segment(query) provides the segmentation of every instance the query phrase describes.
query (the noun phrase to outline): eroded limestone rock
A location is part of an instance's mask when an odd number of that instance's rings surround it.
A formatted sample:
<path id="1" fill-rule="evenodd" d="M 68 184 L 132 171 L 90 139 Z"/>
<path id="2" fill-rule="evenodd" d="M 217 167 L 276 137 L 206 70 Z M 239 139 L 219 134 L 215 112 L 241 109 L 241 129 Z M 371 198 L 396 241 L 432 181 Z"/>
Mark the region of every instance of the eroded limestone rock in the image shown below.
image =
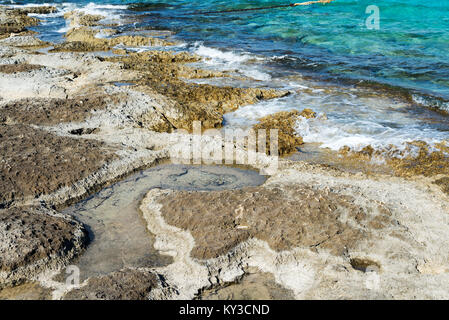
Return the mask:
<path id="1" fill-rule="evenodd" d="M 55 13 L 57 10 L 58 9 L 54 6 L 30 6 L 26 7 L 23 7 L 18 9 L 20 12 L 28 14 L 46 14 Z"/>
<path id="2" fill-rule="evenodd" d="M 90 278 L 85 286 L 71 291 L 64 296 L 64 300 L 147 300 L 150 293 L 153 289 L 159 286 L 160 281 L 157 274 L 150 271 L 144 271 L 132 269 L 125 269 L 120 271 L 111 273 L 110 275 L 94 278 Z"/>
<path id="3" fill-rule="evenodd" d="M 79 11 L 72 11 L 64 14 L 64 19 L 68 20 L 70 28 L 75 28 L 83 26 L 96 26 L 98 25 L 100 20 L 104 19 L 106 17 L 99 15 L 95 15 L 87 14 L 83 12 Z"/>
<path id="4" fill-rule="evenodd" d="M 39 21 L 36 17 L 28 17 L 27 12 L 17 9 L 13 9 L 5 7 L 0 6 L 0 39 L 7 37 L 12 33 L 20 33 L 26 31 L 28 27 L 38 25 Z"/>
<path id="5" fill-rule="evenodd" d="M 256 238 L 267 242 L 271 248 L 277 251 L 289 250 L 298 247 L 314 248 L 318 247 L 327 249 L 337 255 L 343 254 L 346 249 L 353 247 L 369 233 L 367 225 L 378 230 L 394 223 L 387 208 L 381 205 L 370 205 L 369 209 L 356 205 L 351 197 L 317 191 L 307 186 L 286 188 L 267 188 L 263 187 L 247 188 L 238 191 L 202 192 L 175 192 L 160 200 L 163 216 L 167 223 L 190 232 L 195 240 L 195 247 L 191 253 L 194 258 L 203 259 L 216 258 L 226 253 L 239 244 L 251 238 Z M 347 222 L 342 222 L 344 217 Z"/>
<path id="6" fill-rule="evenodd" d="M 396 176 L 409 177 L 420 175 L 427 176 L 434 176 L 442 174 L 449 174 L 449 147 L 447 142 L 440 143 L 432 147 L 424 141 L 413 141 L 407 143 L 405 149 L 400 149 L 392 145 L 383 150 L 377 150 L 370 146 L 365 147 L 360 151 L 355 152 L 347 147 L 342 148 L 339 152 L 346 159 L 352 161 L 370 161 L 375 157 L 385 159 L 386 163 L 393 171 Z"/>
<path id="7" fill-rule="evenodd" d="M 39 69 L 43 67 L 44 66 L 29 64 L 25 63 L 23 64 L 8 64 L 0 65 L 0 73 L 13 74 L 11 73 L 27 72 Z"/>
<path id="8" fill-rule="evenodd" d="M 69 99 L 43 98 L 29 98 L 11 101 L 0 108 L 0 123 L 14 123 L 44 125 L 53 125 L 66 122 L 80 122 L 91 116 L 92 112 L 102 110 L 109 106 L 116 105 L 121 98 L 117 95 L 108 95 L 100 93 L 94 93 Z M 27 68 L 25 65 L 23 68 Z"/>
<path id="9" fill-rule="evenodd" d="M 303 144 L 303 139 L 296 132 L 296 123 L 301 116 L 307 119 L 316 118 L 316 113 L 310 109 L 304 109 L 301 113 L 297 110 L 279 112 L 259 119 L 259 123 L 253 126 L 253 128 L 256 132 L 261 129 L 266 130 L 268 136 L 271 129 L 278 129 L 278 145 L 279 155 L 286 155 L 296 151 L 297 147 Z M 267 154 L 270 154 L 270 138 L 267 136 L 267 141 L 266 150 Z"/>
<path id="10" fill-rule="evenodd" d="M 42 272 L 60 267 L 67 263 L 70 259 L 81 253 L 88 240 L 87 232 L 81 224 L 69 217 L 58 213 L 52 210 L 40 207 L 16 207 L 0 211 L 0 288 L 11 285 L 16 285 L 33 278 Z"/>
<path id="11" fill-rule="evenodd" d="M 443 178 L 436 180 L 434 183 L 440 186 L 445 193 L 449 195 L 449 177 L 443 177 Z"/>
<path id="12" fill-rule="evenodd" d="M 84 178 L 91 174 L 116 157 L 113 150 L 105 148 L 105 144 L 94 140 L 83 140 L 57 136 L 47 132 L 24 125 L 0 125 L 0 148 L 2 156 L 0 163 L 0 207 L 5 207 L 14 201 L 19 202 L 44 194 L 49 194 L 64 186 L 68 186 L 79 180 Z"/>
<path id="13" fill-rule="evenodd" d="M 118 45 L 135 46 L 158 46 L 169 45 L 172 44 L 162 39 L 135 35 L 130 36 L 126 35 L 107 38 L 99 38 L 95 35 L 100 31 L 83 26 L 82 27 L 71 29 L 65 36 L 67 40 L 61 44 L 56 45 L 50 52 L 62 52 L 67 51 L 72 52 L 95 51 L 107 51 Z"/>

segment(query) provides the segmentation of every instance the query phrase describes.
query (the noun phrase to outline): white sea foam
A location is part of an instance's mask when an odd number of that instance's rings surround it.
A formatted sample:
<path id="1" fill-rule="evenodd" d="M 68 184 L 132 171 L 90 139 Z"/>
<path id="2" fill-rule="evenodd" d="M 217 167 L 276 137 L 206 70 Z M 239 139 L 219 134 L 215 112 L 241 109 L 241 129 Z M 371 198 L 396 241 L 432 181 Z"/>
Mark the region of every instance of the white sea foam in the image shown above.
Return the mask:
<path id="1" fill-rule="evenodd" d="M 280 111 L 299 110 L 310 108 L 319 113 L 326 113 L 329 120 L 299 120 L 297 126 L 297 133 L 308 143 L 320 143 L 322 148 L 328 148 L 332 150 L 339 150 L 346 145 L 357 152 L 369 145 L 378 149 L 384 149 L 390 145 L 403 150 L 408 142 L 419 140 L 425 141 L 431 145 L 449 139 L 447 132 L 439 131 L 433 128 L 423 120 L 418 120 L 415 116 L 403 111 L 406 105 L 382 96 L 374 97 L 368 97 L 361 95 L 357 92 L 343 88 L 328 88 L 300 78 L 272 79 L 270 75 L 264 68 L 264 63 L 268 61 L 289 59 L 288 55 L 264 58 L 246 52 L 227 50 L 209 47 L 200 42 L 192 44 L 182 43 L 171 49 L 188 50 L 204 58 L 203 64 L 213 69 L 232 71 L 237 70 L 238 73 L 256 80 L 266 81 L 268 86 L 276 82 L 276 86 L 289 89 L 298 93 L 294 94 L 289 97 L 262 102 L 254 105 L 242 107 L 235 112 L 224 115 L 225 126 L 247 128 L 256 123 L 260 118 Z M 62 17 L 66 12 L 77 10 L 90 14 L 105 16 L 108 21 L 121 18 L 126 5 L 106 5 L 92 3 L 82 6 L 72 3 L 56 4 L 58 12 L 47 15 L 38 15 L 50 22 L 51 18 Z M 418 95 L 413 95 L 414 102 L 426 105 L 433 101 L 429 101 Z M 25 7 L 47 5 L 55 5 L 50 3 L 38 4 L 15 5 L 18 7 Z M 148 50 L 154 50 L 154 47 L 141 47 L 134 49 L 139 51 Z M 440 107 L 449 110 L 447 103 L 443 102 Z M 67 31 L 68 27 L 62 27 L 58 31 L 62 33 Z"/>
<path id="2" fill-rule="evenodd" d="M 436 98 L 428 97 L 422 95 L 416 94 L 412 94 L 412 99 L 415 103 L 428 107 L 436 108 L 446 112 L 449 112 L 449 102 L 440 100 Z"/>
<path id="3" fill-rule="evenodd" d="M 238 54 L 234 52 L 230 51 L 222 51 L 218 49 L 207 47 L 201 44 L 197 43 L 194 52 L 198 55 L 210 59 L 211 63 L 219 63 L 231 65 L 239 64 L 248 61 L 251 57 L 246 54 Z"/>
<path id="4" fill-rule="evenodd" d="M 354 120 L 352 123 L 330 118 L 328 120 L 314 119 L 307 119 L 301 118 L 297 123 L 296 132 L 303 137 L 304 142 L 309 143 L 321 143 L 321 148 L 327 148 L 334 151 L 340 150 L 344 147 L 348 147 L 354 151 L 360 151 L 365 147 L 370 146 L 377 150 L 382 151 L 389 150 L 390 146 L 394 146 L 397 153 L 391 156 L 402 157 L 410 153 L 401 153 L 401 151 L 406 151 L 407 143 L 418 140 L 426 142 L 431 146 L 444 140 L 445 136 L 443 132 L 439 132 L 432 130 L 426 130 L 417 126 L 393 128 L 383 125 L 375 121 L 358 121 Z M 412 148 L 413 155 L 415 150 Z"/>
<path id="5" fill-rule="evenodd" d="M 271 76 L 267 73 L 260 70 L 260 64 L 250 62 L 263 62 L 264 58 L 259 57 L 243 52 L 227 51 L 205 46 L 202 43 L 198 42 L 194 44 L 193 53 L 205 58 L 204 63 L 205 63 L 221 70 L 238 70 L 244 75 L 255 80 L 266 81 L 271 80 Z"/>
<path id="6" fill-rule="evenodd" d="M 48 14 L 30 14 L 30 16 L 39 17 L 37 18 L 45 19 L 61 17 L 66 13 L 72 11 L 78 11 L 82 12 L 86 14 L 95 15 L 100 15 L 105 17 L 104 22 L 117 22 L 121 21 L 122 17 L 122 10 L 128 9 L 128 5 L 119 5 L 97 4 L 92 2 L 82 6 L 81 4 L 73 3 L 62 3 L 58 4 L 52 3 L 32 3 L 20 5 L 11 5 L 11 7 L 16 8 L 36 7 L 41 6 L 54 6 L 58 9 L 57 12 L 52 13 Z M 57 32 L 64 32 L 68 31 L 64 28 Z"/>
<path id="7" fill-rule="evenodd" d="M 262 117 L 282 111 L 289 111 L 293 109 L 301 111 L 305 108 L 310 108 L 319 113 L 317 119 L 308 119 L 302 118 L 297 122 L 296 131 L 298 135 L 303 137 L 305 143 L 319 143 L 321 148 L 326 148 L 337 151 L 344 147 L 348 147 L 354 151 L 361 151 L 364 147 L 371 146 L 379 151 L 387 150 L 390 145 L 394 146 L 398 151 L 405 151 L 408 142 L 420 140 L 432 145 L 449 139 L 447 132 L 439 131 L 430 127 L 425 123 L 402 110 L 405 105 L 390 100 L 384 97 L 368 98 L 359 96 L 355 93 L 336 92 L 332 93 L 323 89 L 311 90 L 312 85 L 308 82 L 306 86 L 300 83 L 299 87 L 306 88 L 309 93 L 302 92 L 286 97 L 239 108 L 237 111 L 224 115 L 225 127 L 234 127 L 247 128 L 255 124 Z"/>

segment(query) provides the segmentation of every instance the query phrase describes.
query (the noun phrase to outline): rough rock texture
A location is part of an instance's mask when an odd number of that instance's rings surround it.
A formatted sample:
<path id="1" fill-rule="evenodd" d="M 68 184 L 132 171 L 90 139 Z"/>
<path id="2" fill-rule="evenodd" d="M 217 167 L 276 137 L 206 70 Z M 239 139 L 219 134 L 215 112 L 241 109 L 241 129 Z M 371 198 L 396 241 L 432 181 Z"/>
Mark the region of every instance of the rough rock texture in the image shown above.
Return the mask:
<path id="1" fill-rule="evenodd" d="M 149 51 L 139 53 L 115 50 L 116 54 L 121 54 L 121 56 L 108 58 L 107 61 L 120 62 L 124 68 L 138 71 L 142 71 L 155 76 L 167 82 L 172 82 L 181 78 L 191 79 L 198 78 L 223 77 L 228 75 L 226 73 L 208 70 L 195 69 L 184 65 L 185 63 L 197 62 L 201 60 L 198 56 L 189 54 L 185 52 L 177 53 L 161 51 Z"/>
<path id="2" fill-rule="evenodd" d="M 170 45 L 170 43 L 158 38 L 139 36 L 126 36 L 128 35 L 109 37 L 111 38 L 99 38 L 94 36 L 99 32 L 88 27 L 83 26 L 78 28 L 74 28 L 67 32 L 66 37 L 66 42 L 56 45 L 50 52 L 59 52 L 70 51 L 74 52 L 93 51 L 107 51 L 118 45 L 122 44 L 128 46 L 157 46 Z"/>
<path id="3" fill-rule="evenodd" d="M 24 63 L 26 64 L 10 64 L 0 65 L 0 73 L 4 73 L 9 74 L 21 72 L 28 72 L 30 71 L 39 69 L 43 67 L 44 66 L 29 64 Z"/>
<path id="4" fill-rule="evenodd" d="M 69 21 L 69 24 L 70 28 L 76 28 L 82 26 L 96 26 L 98 25 L 100 20 L 104 19 L 106 17 L 99 15 L 95 15 L 87 14 L 83 12 L 79 11 L 72 11 L 64 14 L 64 18 Z"/>
<path id="5" fill-rule="evenodd" d="M 89 95 L 80 96 L 76 98 L 68 99 L 60 99 L 30 98 L 12 101 L 0 107 L 0 123 L 14 123 L 44 125 L 49 125 L 67 122 L 77 122 L 82 121 L 91 116 L 92 112 L 105 109 L 107 106 L 116 104 L 119 100 L 119 97 L 115 95 L 109 95 L 98 93 L 94 93 Z"/>
<path id="6" fill-rule="evenodd" d="M 299 246 L 328 248 L 332 252 L 338 255 L 343 254 L 345 249 L 355 246 L 359 240 L 363 239 L 368 231 L 363 228 L 368 224 L 371 228 L 380 229 L 392 224 L 390 214 L 386 208 L 380 205 L 370 208 L 378 214 L 369 220 L 365 209 L 354 204 L 354 199 L 329 192 L 325 193 L 316 191 L 308 186 L 285 189 L 277 188 L 270 189 L 262 187 L 248 188 L 237 191 L 226 191 L 205 193 L 201 192 L 177 192 L 162 200 L 162 214 L 167 223 L 191 232 L 196 245 L 192 252 L 192 256 L 198 259 L 207 259 L 216 258 L 226 253 L 239 244 L 251 238 L 267 241 L 271 248 L 277 251 L 288 250 Z M 343 216 L 350 221 L 344 223 L 340 222 Z"/>
<path id="7" fill-rule="evenodd" d="M 405 150 L 400 150 L 394 146 L 390 146 L 385 150 L 376 150 L 370 146 L 365 147 L 361 151 L 355 152 L 346 146 L 338 152 L 347 159 L 353 161 L 370 161 L 375 157 L 386 159 L 386 163 L 391 167 L 395 175 L 405 177 L 409 177 L 421 175 L 426 176 L 436 176 L 442 174 L 449 174 L 449 149 L 448 142 L 441 143 L 432 147 L 423 141 L 415 141 L 407 143 Z"/>
<path id="8" fill-rule="evenodd" d="M 70 218 L 45 208 L 21 207 L 0 210 L 0 287 L 20 283 L 30 276 L 29 272 L 38 273 L 56 267 L 77 255 L 84 249 L 88 238 L 87 233 L 81 224 Z"/>
<path id="9" fill-rule="evenodd" d="M 434 182 L 437 178 L 421 178 L 412 181 L 393 177 L 352 175 L 302 163 L 286 165 L 287 161 L 281 160 L 279 170 L 262 187 L 206 193 L 152 189 L 142 203 L 142 213 L 156 239 L 153 246 L 163 254 L 173 258 L 174 262 L 151 271 L 126 270 L 88 281 L 85 286 L 68 294 L 67 298 L 94 299 L 193 298 L 208 289 L 222 288 L 243 278 L 248 266 L 258 268 L 254 273 L 269 274 L 266 287 L 247 283 L 249 290 L 259 290 L 262 297 L 276 297 L 279 292 L 290 293 L 297 298 L 448 298 L 449 269 L 447 248 L 449 244 L 449 222 L 447 197 Z M 193 120 L 203 120 L 203 127 L 220 127 L 223 113 L 234 110 L 242 105 L 282 96 L 286 92 L 258 89 L 225 88 L 187 83 L 182 79 L 191 79 L 230 76 L 225 73 L 195 69 L 185 63 L 198 62 L 197 56 L 164 52 L 129 53 L 122 49 L 113 52 L 124 56 L 104 58 L 95 53 L 31 53 L 23 48 L 11 47 L 33 43 L 33 37 L 29 33 L 8 38 L 0 46 L 1 64 L 22 63 L 45 66 L 25 73 L 0 74 L 2 123 L 0 127 L 0 186 L 1 204 L 8 212 L 29 198 L 48 203 L 67 204 L 69 200 L 85 197 L 97 186 L 106 184 L 139 168 L 148 166 L 167 157 L 170 150 L 184 141 L 185 135 L 151 132 L 147 129 L 168 133 L 177 128 L 191 129 Z M 10 283 L 34 278 L 47 267 L 57 268 L 68 264 L 72 251 L 53 254 L 42 264 L 31 262 L 41 253 L 58 251 L 53 242 L 64 247 L 65 241 L 41 238 L 54 223 L 62 229 L 54 236 L 70 237 L 70 227 L 63 223 L 27 215 L 4 229 L 14 227 L 17 234 L 26 234 L 24 241 L 42 241 L 43 245 L 24 259 L 23 271 L 1 273 Z M 118 32 L 77 27 L 67 34 L 67 42 L 57 47 L 55 51 L 83 51 L 112 50 L 121 43 L 131 46 L 168 44 L 166 41 L 146 37 L 120 36 Z M 121 93 L 117 103 L 89 94 L 87 103 L 80 104 L 76 100 L 85 96 L 86 89 L 100 86 L 110 95 Z M 40 283 L 58 291 L 53 297 L 61 297 L 67 288 L 64 283 L 47 277 Z M 290 136 L 295 117 L 287 114 L 274 122 Z M 381 277 L 379 290 L 367 285 L 373 268 Z M 247 296 L 247 290 L 224 291 L 222 296 Z M 95 24 L 98 17 L 86 16 L 79 24 Z M 268 157 L 262 154 L 257 163 L 258 169 Z M 113 82 L 132 82 L 135 86 L 119 86 Z M 28 222 L 38 231 L 27 235 Z M 0 246 L 20 238 L 7 237 Z M 4 257 L 19 257 L 12 249 Z M 444 164 L 445 158 L 435 157 L 436 163 Z M 47 125 L 47 133 L 35 125 Z M 313 111 L 309 110 L 303 116 L 314 117 Z M 33 99 L 39 96 L 58 99 Z M 447 180 L 437 180 L 443 187 Z M 179 181 L 189 178 L 181 175 Z M 428 153 L 421 155 L 423 162 Z M 34 100 L 19 100 L 26 97 Z"/>
<path id="10" fill-rule="evenodd" d="M 53 49 L 49 50 L 52 52 L 82 52 L 101 51 L 106 51 L 108 47 L 102 46 L 97 46 L 90 43 L 79 41 L 71 41 L 55 45 Z"/>
<path id="11" fill-rule="evenodd" d="M 290 300 L 294 299 L 293 293 L 289 290 L 276 283 L 272 274 L 268 273 L 257 273 L 257 269 L 255 273 L 246 273 L 243 278 L 235 283 L 229 284 L 202 292 L 198 297 L 199 300 Z"/>
<path id="12" fill-rule="evenodd" d="M 171 102 L 174 102 L 174 111 L 172 114 L 169 106 L 166 117 L 175 128 L 191 131 L 193 121 L 201 121 L 203 129 L 214 128 L 221 128 L 223 120 L 223 114 L 237 109 L 241 106 L 257 103 L 262 100 L 268 100 L 286 95 L 286 93 L 273 90 L 256 89 L 252 88 L 246 89 L 226 87 L 222 88 L 209 85 L 192 85 L 181 83 L 174 85 L 164 86 L 163 82 L 156 86 L 152 86 L 153 90 L 169 98 Z"/>
<path id="13" fill-rule="evenodd" d="M 183 65 L 187 62 L 197 61 L 198 57 L 184 53 L 178 54 L 167 52 L 147 52 L 145 53 L 136 53 L 121 57 L 108 58 L 109 61 L 122 63 L 124 68 L 141 72 L 143 74 L 138 82 L 139 86 L 137 89 L 150 95 L 158 94 L 164 98 L 164 115 L 174 128 L 192 131 L 192 121 L 201 121 L 203 128 L 218 128 L 222 125 L 224 113 L 234 111 L 241 106 L 255 103 L 261 100 L 266 100 L 281 97 L 289 94 L 288 92 L 265 89 L 220 87 L 204 84 L 195 84 L 183 82 L 183 78 L 203 78 L 228 76 L 226 74 L 192 68 Z"/>
<path id="14" fill-rule="evenodd" d="M 123 56 L 116 59 L 100 57 L 96 53 L 31 51 L 28 47 L 42 45 L 24 26 L 20 34 L 0 40 L 0 87 L 0 153 L 0 207 L 5 212 L 19 206 L 41 203 L 61 207 L 86 196 L 99 187 L 116 180 L 139 168 L 147 167 L 167 157 L 173 144 L 181 143 L 181 134 L 161 134 L 149 131 L 170 132 L 177 128 L 192 129 L 192 120 L 204 120 L 206 127 L 217 127 L 221 125 L 223 113 L 237 108 L 241 105 L 281 96 L 287 92 L 257 89 L 221 88 L 208 85 L 185 84 L 184 78 L 226 77 L 227 73 L 195 69 L 184 64 L 199 61 L 198 57 L 183 53 L 148 52 L 140 55 L 122 51 Z M 74 241 L 55 240 L 49 235 L 47 243 L 37 244 L 36 250 L 26 256 L 17 271 L 4 271 L 1 276 L 14 285 L 26 280 L 38 280 L 43 287 L 53 289 L 53 298 L 61 297 L 67 288 L 65 283 L 51 277 L 74 257 L 75 251 L 66 250 Z M 99 279 L 91 279 L 85 290 L 77 292 L 78 296 L 111 299 L 140 299 L 150 297 L 157 283 L 151 272 L 125 271 Z M 144 36 L 124 36 L 109 30 L 93 30 L 82 26 L 69 30 L 66 43 L 56 46 L 55 51 L 86 51 L 109 50 L 120 44 L 131 46 L 154 45 L 169 45 L 168 41 Z M 16 234 L 23 233 L 24 241 L 44 241 L 50 227 L 56 224 L 61 229 L 53 235 L 69 238 L 71 230 L 47 217 L 50 213 L 42 209 L 33 209 L 33 215 L 27 215 L 26 224 L 14 224 Z M 94 25 L 99 17 L 82 16 L 77 24 Z M 136 86 L 122 86 L 114 82 L 133 82 Z M 36 210 L 42 213 L 37 221 L 32 222 Z M 6 256 L 15 254 L 12 246 L 8 247 Z M 29 235 L 27 224 L 36 225 Z M 98 32 L 110 38 L 96 38 Z M 51 244 L 63 246 L 60 251 Z M 20 18 L 27 17 L 22 13 L 16 13 Z M 42 256 L 48 258 L 32 262 Z M 149 280 L 142 284 L 142 278 Z M 28 23 L 39 22 L 32 19 Z"/>
<path id="15" fill-rule="evenodd" d="M 167 282 L 177 288 L 177 293 L 163 291 L 154 297 L 187 299 L 198 296 L 198 292 L 235 283 L 244 275 L 246 267 L 255 267 L 261 272 L 272 273 L 277 283 L 293 291 L 295 299 L 444 299 L 448 297 L 448 254 L 444 247 L 449 245 L 448 230 L 448 198 L 433 183 L 434 179 L 421 178 L 414 181 L 379 175 L 374 180 L 362 174 L 351 174 L 318 166 L 283 161 L 279 171 L 261 187 L 241 190 L 206 193 L 152 189 L 140 206 L 149 229 L 156 237 L 155 248 L 172 256 L 175 263 L 156 271 L 164 275 Z"/>
<path id="16" fill-rule="evenodd" d="M 294 110 L 288 112 L 284 111 L 273 114 L 260 119 L 258 124 L 254 125 L 253 128 L 256 132 L 261 129 L 265 129 L 267 133 L 267 141 L 266 150 L 267 154 L 270 154 L 270 144 L 269 131 L 272 129 L 278 129 L 278 145 L 279 155 L 286 155 L 296 151 L 297 147 L 303 144 L 302 137 L 298 136 L 295 131 L 296 123 L 300 116 L 308 119 L 316 117 L 316 113 L 309 109 L 305 109 L 301 112 Z"/>
<path id="17" fill-rule="evenodd" d="M 154 288 L 158 287 L 160 282 L 157 274 L 150 271 L 143 271 L 131 269 L 125 269 L 120 271 L 112 273 L 106 276 L 89 279 L 87 285 L 71 291 L 64 296 L 64 300 L 147 300 L 150 293 Z"/>
<path id="18" fill-rule="evenodd" d="M 32 282 L 30 283 L 26 283 L 18 286 L 7 288 L 0 290 L 0 300 L 51 300 L 51 289 L 42 287 L 37 282 Z"/>
<path id="19" fill-rule="evenodd" d="M 53 6 L 31 6 L 27 7 L 24 7 L 17 9 L 21 12 L 27 14 L 46 14 L 55 13 L 57 10 L 57 8 Z"/>
<path id="20" fill-rule="evenodd" d="M 418 154 L 412 154 L 403 158 L 392 158 L 388 161 L 395 171 L 396 175 L 405 176 L 422 175 L 429 176 L 441 174 L 449 174 L 449 142 L 443 143 L 438 145 L 434 148 L 431 148 L 427 143 L 420 141 L 417 141 L 409 143 L 409 149 L 418 149 Z"/>
<path id="21" fill-rule="evenodd" d="M 18 33 L 26 31 L 26 28 L 30 26 L 34 26 L 38 24 L 39 20 L 33 17 L 29 17 L 26 12 L 16 9 L 12 9 L 0 6 L 0 39 L 8 36 L 12 33 Z"/>
<path id="22" fill-rule="evenodd" d="M 33 198 L 39 195 L 53 192 L 60 188 L 71 184 L 85 177 L 99 169 L 109 160 L 115 157 L 113 151 L 105 148 L 103 143 L 91 140 L 81 140 L 72 138 L 60 137 L 38 129 L 34 129 L 25 125 L 0 125 L 0 149 L 2 156 L 0 163 L 0 207 L 6 206 L 13 201 L 22 201 L 30 197 Z"/>
<path id="23" fill-rule="evenodd" d="M 32 34 L 29 34 L 29 32 L 21 34 L 12 36 L 11 37 L 0 40 L 0 45 L 5 45 L 23 48 L 35 49 L 47 47 L 50 45 L 49 43 L 41 40 Z"/>
<path id="24" fill-rule="evenodd" d="M 449 177 L 446 177 L 439 179 L 434 182 L 436 184 L 440 186 L 445 193 L 449 195 Z"/>

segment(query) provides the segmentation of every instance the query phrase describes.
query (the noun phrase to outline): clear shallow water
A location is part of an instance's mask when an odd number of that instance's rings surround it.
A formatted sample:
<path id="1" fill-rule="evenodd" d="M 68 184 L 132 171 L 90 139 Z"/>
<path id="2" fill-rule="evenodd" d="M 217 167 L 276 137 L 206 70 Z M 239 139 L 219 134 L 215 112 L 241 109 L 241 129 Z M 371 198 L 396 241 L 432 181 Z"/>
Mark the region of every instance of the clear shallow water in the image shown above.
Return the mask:
<path id="1" fill-rule="evenodd" d="M 237 76 L 250 76 L 251 80 L 225 79 L 210 79 L 199 81 L 222 85 L 270 87 L 291 90 L 294 94 L 289 97 L 242 108 L 225 116 L 225 126 L 247 127 L 263 116 L 284 110 L 311 108 L 320 113 L 326 113 L 328 121 L 304 121 L 298 124 L 298 132 L 306 142 L 319 143 L 321 147 L 336 150 L 346 145 L 357 150 L 369 145 L 380 148 L 393 144 L 402 148 L 407 141 L 422 140 L 432 144 L 449 138 L 449 117 L 421 107 L 425 105 L 449 110 L 446 100 L 449 96 L 449 1 L 413 0 L 380 0 L 375 3 L 380 9 L 380 30 L 367 30 L 364 20 L 369 16 L 364 12 L 371 1 L 338 0 L 331 4 L 296 8 L 208 15 L 192 14 L 197 11 L 243 8 L 289 3 L 289 1 L 213 1 L 209 0 L 125 1 L 108 0 L 95 2 L 81 1 L 74 3 L 58 1 L 59 12 L 49 16 L 38 16 L 46 21 L 37 29 L 45 40 L 61 41 L 66 28 L 63 13 L 77 8 L 88 13 L 105 15 L 107 22 L 120 22 L 122 31 L 129 32 L 140 29 L 173 30 L 180 44 L 172 50 L 186 50 L 207 58 L 199 67 L 232 71 Z M 40 1 L 16 1 L 16 5 L 35 3 Z M 366 90 L 353 84 L 365 84 Z M 126 19 L 138 15 L 138 19 Z"/>

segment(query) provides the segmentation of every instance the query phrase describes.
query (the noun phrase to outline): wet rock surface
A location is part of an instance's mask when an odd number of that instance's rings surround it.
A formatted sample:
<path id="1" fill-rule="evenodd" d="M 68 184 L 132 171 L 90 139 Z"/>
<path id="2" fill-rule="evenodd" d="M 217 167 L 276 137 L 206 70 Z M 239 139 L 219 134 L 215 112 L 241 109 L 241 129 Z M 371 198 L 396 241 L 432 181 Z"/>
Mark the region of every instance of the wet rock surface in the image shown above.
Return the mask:
<path id="1" fill-rule="evenodd" d="M 24 7 L 17 9 L 21 12 L 27 14 L 46 14 L 55 13 L 57 10 L 58 9 L 54 6 L 31 6 L 27 7 Z"/>
<path id="2" fill-rule="evenodd" d="M 88 199 L 63 210 L 64 213 L 74 217 L 88 226 L 92 240 L 84 255 L 74 262 L 80 269 L 81 282 L 91 277 L 99 277 L 131 266 L 135 267 L 152 268 L 170 265 L 174 260 L 170 257 L 162 254 L 154 248 L 154 237 L 148 231 L 138 205 L 148 190 L 155 187 L 163 187 L 184 190 L 214 190 L 235 189 L 250 185 L 258 185 L 264 182 L 265 178 L 254 172 L 235 168 L 207 166 L 194 166 L 165 164 L 152 168 L 131 176 L 99 192 Z"/>
<path id="3" fill-rule="evenodd" d="M 87 244 L 87 233 L 83 226 L 68 216 L 60 214 L 52 210 L 36 207 L 18 207 L 0 211 L 0 287 L 19 284 L 29 278 L 30 274 L 53 268 L 80 254 Z"/>
<path id="4" fill-rule="evenodd" d="M 100 20 L 104 19 L 104 16 L 87 14 L 83 12 L 76 11 L 72 11 L 64 14 L 64 18 L 69 21 L 70 28 L 74 28 L 82 26 L 96 26 L 98 25 Z"/>
<path id="5" fill-rule="evenodd" d="M 266 130 L 268 136 L 267 139 L 266 150 L 267 154 L 270 154 L 270 130 L 277 130 L 278 134 L 277 140 L 278 146 L 278 152 L 281 156 L 290 154 L 295 151 L 297 147 L 303 144 L 303 139 L 296 132 L 296 123 L 299 119 L 300 116 L 308 119 L 316 117 L 316 115 L 311 109 L 305 109 L 301 112 L 294 110 L 287 112 L 279 112 L 265 117 L 259 120 L 260 122 L 252 127 L 256 133 L 261 129 Z"/>
<path id="6" fill-rule="evenodd" d="M 396 178 L 377 181 L 326 169 L 297 164 L 286 168 L 268 180 L 264 186 L 234 191 L 204 192 L 184 192 L 156 189 L 149 192 L 141 207 L 150 230 L 155 233 L 157 248 L 174 256 L 174 264 L 157 270 L 171 283 L 184 290 L 188 297 L 201 297 L 201 291 L 212 296 L 222 290 L 223 296 L 241 293 L 230 288 L 240 282 L 247 266 L 257 268 L 258 272 L 268 272 L 274 275 L 276 283 L 294 292 L 295 299 L 399 299 L 419 296 L 423 298 L 447 296 L 438 286 L 436 282 L 447 277 L 446 253 L 439 249 L 444 238 L 435 235 L 446 230 L 447 208 L 443 199 L 439 205 L 422 192 L 420 184 Z M 267 286 L 259 278 L 254 285 L 261 289 Z M 419 293 L 411 288 L 419 288 Z"/>
<path id="7" fill-rule="evenodd" d="M 197 61 L 198 57 L 183 53 L 179 54 L 164 52 L 148 52 L 132 54 L 124 57 L 114 57 L 106 60 L 123 63 L 125 69 L 135 70 L 144 73 L 137 82 L 139 86 L 137 90 L 150 94 L 158 94 L 165 97 L 164 115 L 173 128 L 191 131 L 193 121 L 201 121 L 203 128 L 218 128 L 222 126 L 223 114 L 235 110 L 241 106 L 288 95 L 288 92 L 268 89 L 220 87 L 204 84 L 197 84 L 187 83 L 181 78 L 203 78 L 225 76 L 225 74 L 186 67 L 184 63 Z"/>
<path id="8" fill-rule="evenodd" d="M 432 147 L 423 141 L 413 141 L 407 143 L 405 150 L 400 150 L 392 145 L 385 150 L 376 150 L 372 147 L 368 146 L 359 151 L 355 152 L 347 147 L 342 148 L 339 152 L 343 157 L 349 161 L 364 161 L 368 162 L 375 158 L 384 159 L 395 175 L 404 177 L 423 176 L 435 176 L 449 173 L 449 151 L 448 142 L 441 143 Z"/>

